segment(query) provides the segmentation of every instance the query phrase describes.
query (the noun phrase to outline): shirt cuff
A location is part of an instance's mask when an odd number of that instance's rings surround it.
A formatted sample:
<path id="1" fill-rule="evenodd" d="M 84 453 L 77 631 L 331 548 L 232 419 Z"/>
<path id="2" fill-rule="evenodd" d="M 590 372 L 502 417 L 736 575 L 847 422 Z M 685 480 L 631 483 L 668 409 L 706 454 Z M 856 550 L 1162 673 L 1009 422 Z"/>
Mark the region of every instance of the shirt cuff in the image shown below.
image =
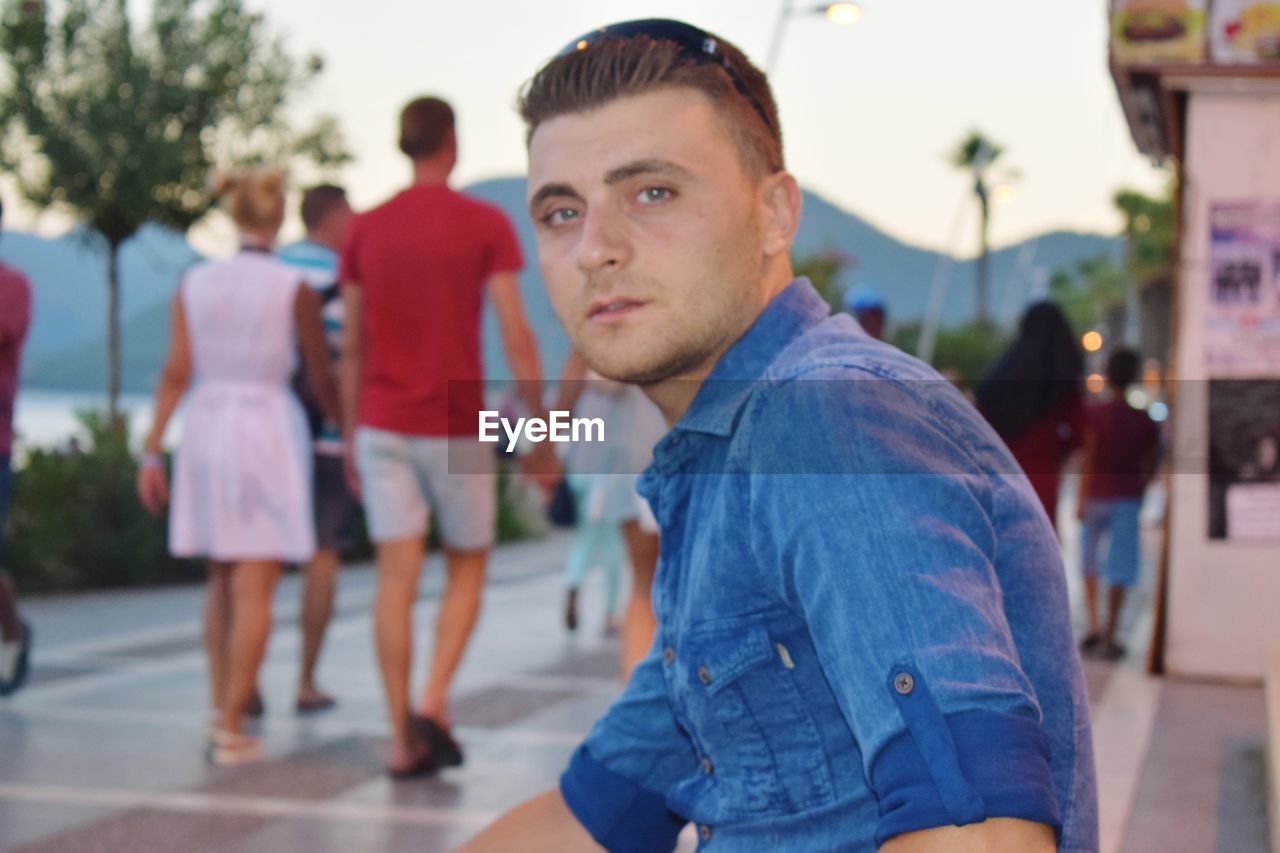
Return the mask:
<path id="1" fill-rule="evenodd" d="M 611 770 L 593 757 L 585 745 L 577 748 L 560 780 L 560 790 L 565 801 L 572 813 L 597 842 L 610 851 L 625 853 L 674 849 L 678 836 L 686 820 L 668 809 L 663 795 L 640 786 Z"/>
<path id="2" fill-rule="evenodd" d="M 893 837 L 909 832 L 943 826 L 977 823 L 992 817 L 1016 818 L 1048 825 L 1060 836 L 1061 822 L 1049 766 L 1049 739 L 1039 724 L 1025 716 L 989 711 L 968 711 L 940 717 L 947 730 L 940 739 L 928 739 L 936 746 L 949 740 L 955 749 L 926 755 L 910 727 L 887 743 L 875 761 L 872 774 L 879 800 L 881 815 L 876 834 L 877 847 Z"/>

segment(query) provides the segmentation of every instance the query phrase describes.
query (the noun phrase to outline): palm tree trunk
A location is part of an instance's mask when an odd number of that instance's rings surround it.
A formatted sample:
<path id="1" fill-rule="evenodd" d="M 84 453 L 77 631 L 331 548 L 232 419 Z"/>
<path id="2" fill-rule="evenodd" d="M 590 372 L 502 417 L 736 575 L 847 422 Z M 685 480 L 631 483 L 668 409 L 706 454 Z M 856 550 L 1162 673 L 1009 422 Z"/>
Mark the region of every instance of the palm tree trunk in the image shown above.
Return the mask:
<path id="1" fill-rule="evenodd" d="M 979 191 L 980 211 L 980 253 L 977 260 L 976 273 L 976 319 L 978 323 L 985 325 L 989 320 L 988 298 L 989 290 L 989 229 L 990 207 L 985 187 L 981 187 Z"/>
<path id="2" fill-rule="evenodd" d="M 113 242 L 109 244 L 108 263 L 107 360 L 107 385 L 108 421 L 113 428 L 119 425 L 119 401 L 121 390 L 120 294 L 119 267 L 119 244 Z"/>

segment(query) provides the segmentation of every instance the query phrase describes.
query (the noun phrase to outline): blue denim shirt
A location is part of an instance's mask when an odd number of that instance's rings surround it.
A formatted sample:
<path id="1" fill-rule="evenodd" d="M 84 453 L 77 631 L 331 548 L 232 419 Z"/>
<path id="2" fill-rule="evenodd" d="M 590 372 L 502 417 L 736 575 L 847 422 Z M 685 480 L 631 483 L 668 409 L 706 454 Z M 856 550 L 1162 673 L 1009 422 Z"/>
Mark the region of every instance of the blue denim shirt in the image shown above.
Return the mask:
<path id="1" fill-rule="evenodd" d="M 1063 566 L 1056 536 L 1033 491 L 1001 442 L 968 402 L 924 364 L 864 334 L 848 316 L 833 317 L 807 280 L 791 282 L 720 360 L 681 421 L 661 441 L 639 485 L 661 524 L 661 555 L 652 596 L 660 625 L 653 649 L 575 754 L 560 783 L 567 805 L 597 840 L 611 850 L 670 850 L 685 821 L 696 821 L 702 847 L 731 850 L 870 850 L 902 832 L 1004 816 L 1053 825 L 1062 851 L 1097 850 L 1096 796 L 1086 692 L 1071 636 Z"/>

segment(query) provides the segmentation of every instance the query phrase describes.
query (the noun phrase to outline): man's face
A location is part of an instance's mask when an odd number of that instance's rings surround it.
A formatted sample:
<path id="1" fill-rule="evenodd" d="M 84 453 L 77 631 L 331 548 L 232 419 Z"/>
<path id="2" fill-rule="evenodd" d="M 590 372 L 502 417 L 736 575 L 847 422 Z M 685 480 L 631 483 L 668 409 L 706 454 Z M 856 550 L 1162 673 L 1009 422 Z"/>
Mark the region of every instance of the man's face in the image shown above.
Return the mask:
<path id="1" fill-rule="evenodd" d="M 555 309 L 574 344 L 593 368 L 609 378 L 644 384 L 685 376 L 700 378 L 758 315 L 764 304 L 765 234 L 761 182 L 747 174 L 738 149 L 706 96 L 690 88 L 668 88 L 617 100 L 599 109 L 550 119 L 538 127 L 530 143 L 529 203 L 536 230 L 540 268 Z"/>

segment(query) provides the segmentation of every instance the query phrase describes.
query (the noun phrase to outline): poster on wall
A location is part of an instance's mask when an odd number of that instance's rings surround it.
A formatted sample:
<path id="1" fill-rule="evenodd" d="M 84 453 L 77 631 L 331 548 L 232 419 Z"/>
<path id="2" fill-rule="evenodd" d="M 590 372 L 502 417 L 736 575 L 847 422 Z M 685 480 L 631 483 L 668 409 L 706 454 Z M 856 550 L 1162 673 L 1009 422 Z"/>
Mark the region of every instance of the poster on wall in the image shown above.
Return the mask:
<path id="1" fill-rule="evenodd" d="M 1273 375 L 1280 371 L 1280 201 L 1251 200 L 1213 203 L 1210 209 L 1210 248 L 1206 321 L 1206 367 L 1211 376 L 1244 376 Z"/>
<path id="2" fill-rule="evenodd" d="M 1206 56 L 1205 34 L 1206 0 L 1113 0 L 1111 49 L 1114 60 L 1121 64 L 1167 62 L 1201 62 Z"/>
<path id="3" fill-rule="evenodd" d="M 1259 2 L 1255 0 L 1214 0 L 1210 9 L 1209 38 L 1210 52 L 1215 62 L 1236 63 L 1280 62 L 1280 2 Z"/>
<path id="4" fill-rule="evenodd" d="M 1209 467 L 1209 538 L 1215 540 L 1250 541 L 1280 541 L 1280 379 L 1216 379 L 1209 382 L 1208 463 Z"/>

